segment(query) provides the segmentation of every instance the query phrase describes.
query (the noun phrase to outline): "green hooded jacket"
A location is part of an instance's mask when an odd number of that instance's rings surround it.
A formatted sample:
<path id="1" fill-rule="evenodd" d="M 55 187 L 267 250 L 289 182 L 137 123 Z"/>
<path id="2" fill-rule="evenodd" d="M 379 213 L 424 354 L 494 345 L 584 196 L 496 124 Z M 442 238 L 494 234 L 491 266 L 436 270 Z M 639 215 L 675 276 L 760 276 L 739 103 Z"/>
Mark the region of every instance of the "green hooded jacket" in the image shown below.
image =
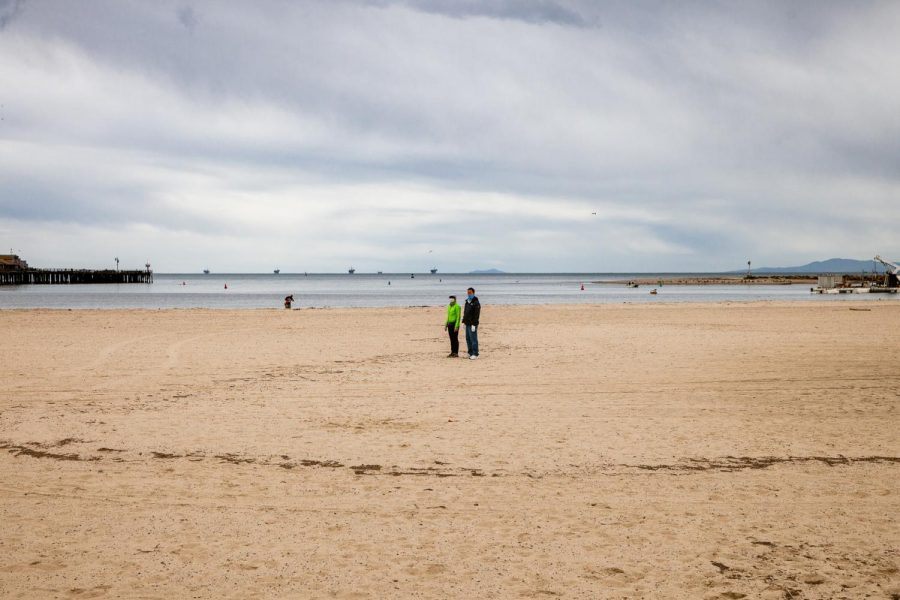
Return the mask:
<path id="1" fill-rule="evenodd" d="M 447 314 L 446 325 L 452 325 L 454 329 L 459 329 L 460 324 L 461 320 L 461 308 L 458 302 L 454 302 L 453 304 L 448 304 L 447 309 Z"/>

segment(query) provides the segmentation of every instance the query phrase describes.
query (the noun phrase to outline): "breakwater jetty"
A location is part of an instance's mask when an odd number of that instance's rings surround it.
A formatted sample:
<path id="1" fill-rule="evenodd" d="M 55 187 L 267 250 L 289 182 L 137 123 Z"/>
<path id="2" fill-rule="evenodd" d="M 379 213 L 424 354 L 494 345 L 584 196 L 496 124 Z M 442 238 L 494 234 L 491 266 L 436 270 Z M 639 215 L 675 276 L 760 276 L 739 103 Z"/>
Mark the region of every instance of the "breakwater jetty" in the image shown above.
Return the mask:
<path id="1" fill-rule="evenodd" d="M 144 270 L 128 270 L 108 269 L 102 270 L 80 269 L 48 269 L 32 268 L 23 260 L 16 255 L 0 255 L 0 285 L 21 285 L 85 284 L 153 283 L 153 274 L 149 266 Z"/>
<path id="2" fill-rule="evenodd" d="M 778 275 L 749 277 L 745 276 L 712 275 L 648 277 L 628 280 L 616 280 L 596 281 L 592 283 L 627 285 L 632 288 L 641 285 L 651 285 L 655 286 L 672 285 L 705 286 L 744 285 L 770 285 L 815 284 L 817 280 L 816 275 L 797 274 L 799 275 Z"/>

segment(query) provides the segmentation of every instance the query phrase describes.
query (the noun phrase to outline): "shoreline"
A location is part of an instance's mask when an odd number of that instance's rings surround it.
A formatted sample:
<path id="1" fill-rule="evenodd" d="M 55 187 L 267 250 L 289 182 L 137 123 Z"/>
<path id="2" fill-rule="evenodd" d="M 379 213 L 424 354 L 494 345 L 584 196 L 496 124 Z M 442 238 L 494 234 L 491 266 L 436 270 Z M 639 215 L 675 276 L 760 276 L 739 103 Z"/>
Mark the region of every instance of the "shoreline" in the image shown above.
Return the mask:
<path id="1" fill-rule="evenodd" d="M 830 296 L 812 295 L 808 298 L 798 299 L 744 299 L 697 301 L 693 300 L 680 300 L 658 296 L 652 299 L 618 301 L 573 303 L 512 303 L 484 304 L 488 309 L 539 309 L 577 309 L 633 307 L 637 308 L 670 307 L 716 308 L 734 306 L 766 305 L 776 307 L 819 307 L 857 305 L 889 305 L 893 301 L 900 307 L 900 299 L 890 295 L 880 294 L 863 300 L 860 296 Z M 285 313 L 302 312 L 306 313 L 348 311 L 352 312 L 375 311 L 441 310 L 446 308 L 445 304 L 429 305 L 387 306 L 332 306 L 298 307 L 290 309 L 271 307 L 185 307 L 143 308 L 113 307 L 109 308 L 87 307 L 68 308 L 42 307 L 25 308 L 21 307 L 5 308 L 0 307 L 0 315 L 8 313 L 127 313 L 175 313 L 208 312 L 216 314 L 229 313 Z"/>

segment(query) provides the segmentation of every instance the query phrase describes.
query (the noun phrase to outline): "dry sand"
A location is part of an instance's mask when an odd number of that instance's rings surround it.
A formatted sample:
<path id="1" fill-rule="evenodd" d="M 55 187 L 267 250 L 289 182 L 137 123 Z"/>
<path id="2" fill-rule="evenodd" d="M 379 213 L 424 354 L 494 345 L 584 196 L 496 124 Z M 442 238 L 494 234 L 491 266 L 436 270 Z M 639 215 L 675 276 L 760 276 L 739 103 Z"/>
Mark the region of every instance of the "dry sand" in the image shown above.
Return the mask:
<path id="1" fill-rule="evenodd" d="M 0 529 L 0 598 L 130 597 L 457 598 L 897 598 L 900 593 L 900 408 L 900 302 L 849 302 L 553 307 L 484 307 L 481 361 L 447 359 L 441 309 L 222 311 L 0 311 Z"/>

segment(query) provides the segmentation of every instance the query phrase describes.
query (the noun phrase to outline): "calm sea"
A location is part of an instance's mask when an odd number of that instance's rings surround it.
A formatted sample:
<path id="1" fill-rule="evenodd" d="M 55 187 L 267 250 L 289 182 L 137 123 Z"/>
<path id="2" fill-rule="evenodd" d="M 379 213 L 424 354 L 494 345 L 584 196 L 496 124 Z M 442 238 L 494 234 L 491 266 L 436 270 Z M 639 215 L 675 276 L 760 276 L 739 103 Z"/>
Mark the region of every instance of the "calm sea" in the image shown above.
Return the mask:
<path id="1" fill-rule="evenodd" d="M 650 286 L 631 289 L 621 285 L 594 283 L 600 281 L 656 277 L 648 274 L 508 274 L 499 275 L 437 274 L 418 274 L 412 279 L 409 274 L 306 274 L 156 274 L 154 284 L 0 286 L 0 309 L 27 308 L 109 309 L 116 308 L 210 308 L 225 309 L 280 308 L 286 295 L 293 293 L 296 307 L 352 307 L 437 306 L 445 304 L 449 293 L 464 297 L 466 287 L 473 286 L 484 304 L 560 304 L 793 300 L 841 301 L 847 299 L 897 301 L 897 296 L 886 298 L 882 295 L 825 296 L 810 294 L 809 286 L 661 286 L 656 297 L 649 294 Z"/>

